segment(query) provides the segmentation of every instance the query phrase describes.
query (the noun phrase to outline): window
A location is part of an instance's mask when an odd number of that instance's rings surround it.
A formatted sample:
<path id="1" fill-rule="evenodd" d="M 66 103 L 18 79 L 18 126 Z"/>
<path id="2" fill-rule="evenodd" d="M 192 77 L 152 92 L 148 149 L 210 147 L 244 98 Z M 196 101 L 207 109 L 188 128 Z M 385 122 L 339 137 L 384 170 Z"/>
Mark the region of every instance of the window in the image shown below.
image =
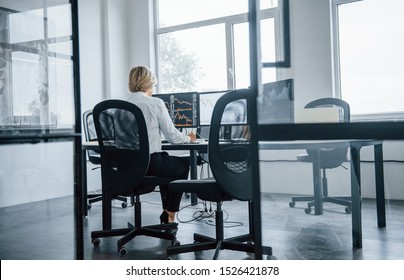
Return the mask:
<path id="1" fill-rule="evenodd" d="M 248 28 L 248 0 L 155 0 L 156 16 L 157 72 L 159 83 L 158 91 L 162 93 L 194 91 L 205 92 L 248 87 L 250 81 Z M 260 0 L 261 39 L 262 57 L 264 61 L 276 61 L 276 45 L 279 40 L 276 31 L 279 27 L 278 0 Z M 276 81 L 276 70 L 272 68 L 265 68 L 262 72 L 262 82 Z"/>
<path id="2" fill-rule="evenodd" d="M 71 14 L 69 1 L 63 1 L 57 5 L 40 7 L 43 4 L 32 4 L 33 10 L 21 11 L 0 7 L 0 30 L 4 31 L 0 39 L 0 104 L 1 108 L 0 121 L 0 126 L 9 127 L 9 126 L 18 127 L 24 126 L 33 127 L 41 126 L 63 128 L 72 128 L 74 123 L 74 101 L 72 48 L 71 21 Z M 28 4 L 19 2 L 15 7 L 23 7 Z"/>
<path id="3" fill-rule="evenodd" d="M 336 93 L 350 104 L 352 117 L 360 119 L 395 118 L 404 117 L 404 86 L 401 80 L 404 76 L 404 37 L 404 19 L 401 12 L 404 8 L 404 1 L 398 0 L 387 0 L 383 1 L 371 0 L 361 1 L 333 0 L 334 30 L 335 42 L 337 42 L 335 55 L 336 75 Z"/>
<path id="4" fill-rule="evenodd" d="M 233 25 L 234 47 L 234 70 L 235 74 L 234 78 L 235 84 L 235 88 L 245 88 L 249 86 L 250 79 L 249 54 L 248 29 L 248 23 L 241 23 Z M 261 20 L 261 53 L 262 61 L 275 61 L 275 42 L 276 40 L 274 30 L 275 32 L 275 20 L 271 18 Z M 272 82 L 276 80 L 276 69 L 272 68 L 263 68 L 261 74 L 262 83 Z"/>
<path id="5" fill-rule="evenodd" d="M 159 49 L 160 67 L 160 74 L 159 83 L 163 92 L 193 91 L 196 89 L 203 89 L 207 90 L 224 89 L 227 87 L 226 80 L 226 52 L 225 29 L 224 24 L 216 24 L 197 28 L 186 29 L 180 31 L 161 34 L 159 38 L 160 45 Z"/>

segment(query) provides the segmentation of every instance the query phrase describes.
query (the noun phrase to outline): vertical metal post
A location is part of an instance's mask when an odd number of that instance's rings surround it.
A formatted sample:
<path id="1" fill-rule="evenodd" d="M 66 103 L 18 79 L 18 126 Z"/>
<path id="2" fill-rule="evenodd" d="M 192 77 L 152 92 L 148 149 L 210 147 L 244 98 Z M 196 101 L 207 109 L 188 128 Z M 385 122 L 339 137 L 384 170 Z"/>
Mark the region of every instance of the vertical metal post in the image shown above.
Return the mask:
<path id="1" fill-rule="evenodd" d="M 253 200 L 253 218 L 255 254 L 255 259 L 259 260 L 262 259 L 262 241 L 261 218 L 261 203 L 260 182 L 259 165 L 258 142 L 257 102 L 257 98 L 259 89 L 261 72 L 260 57 L 259 49 L 260 45 L 260 39 L 259 35 L 260 33 L 258 13 L 259 9 L 259 1 L 253 0 L 249 0 L 249 11 L 248 15 L 249 25 L 250 60 L 250 84 L 251 96 L 248 101 L 249 105 L 248 110 L 250 110 L 248 115 L 249 117 L 248 123 L 250 124 L 251 130 L 252 152 L 251 150 L 252 162 L 252 172 Z"/>
<path id="2" fill-rule="evenodd" d="M 351 146 L 350 150 L 351 152 L 351 188 L 352 210 L 352 228 L 353 248 L 362 248 L 362 229 L 361 206 L 361 190 L 360 157 L 360 147 Z"/>
<path id="3" fill-rule="evenodd" d="M 82 155 L 81 123 L 81 104 L 80 87 L 79 54 L 79 40 L 78 17 L 78 5 L 77 0 L 70 0 L 71 8 L 72 30 L 73 58 L 74 93 L 75 127 L 74 125 L 75 133 L 80 136 L 75 136 L 74 149 L 74 214 L 75 236 L 75 257 L 80 260 L 84 259 L 84 249 L 83 226 L 83 192 L 82 169 L 83 162 Z"/>
<path id="4" fill-rule="evenodd" d="M 377 213 L 377 217 L 378 227 L 386 227 L 385 200 L 384 179 L 383 156 L 383 148 L 382 144 L 374 145 L 375 172 L 376 184 L 376 197 Z"/>

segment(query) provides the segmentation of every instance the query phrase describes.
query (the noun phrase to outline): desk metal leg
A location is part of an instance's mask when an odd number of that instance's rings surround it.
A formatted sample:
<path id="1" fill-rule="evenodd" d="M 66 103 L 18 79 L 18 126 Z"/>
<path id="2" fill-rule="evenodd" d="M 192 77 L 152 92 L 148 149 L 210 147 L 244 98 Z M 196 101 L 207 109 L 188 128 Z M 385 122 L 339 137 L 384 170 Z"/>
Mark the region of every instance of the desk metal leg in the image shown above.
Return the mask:
<path id="1" fill-rule="evenodd" d="M 362 227 L 361 204 L 361 185 L 360 162 L 360 148 L 354 147 L 351 146 L 351 188 L 352 210 L 352 228 L 353 248 L 362 248 Z"/>
<path id="2" fill-rule="evenodd" d="M 374 146 L 375 169 L 376 185 L 376 197 L 377 213 L 377 217 L 378 227 L 385 227 L 386 225 L 385 202 L 384 179 L 383 158 L 383 153 L 382 144 L 379 144 Z"/>
<path id="3" fill-rule="evenodd" d="M 85 208 L 83 208 L 83 202 L 85 195 L 83 181 L 83 160 L 81 146 L 81 138 L 77 137 L 75 140 L 74 149 L 74 186 L 74 212 L 75 234 L 75 258 L 78 260 L 84 260 L 84 233 L 83 214 Z"/>
<path id="4" fill-rule="evenodd" d="M 191 179 L 197 179 L 197 153 L 195 150 L 191 150 L 190 153 L 190 175 Z M 198 200 L 195 194 L 193 193 L 191 193 L 191 205 L 197 205 L 198 201 Z"/>
<path id="5" fill-rule="evenodd" d="M 322 186 L 321 174 L 320 161 L 319 152 L 317 149 L 315 153 L 316 160 L 314 160 L 312 165 L 313 171 L 313 177 L 314 197 L 314 201 L 315 215 L 322 215 L 323 213 L 323 202 L 322 197 L 323 199 Z"/>
<path id="6" fill-rule="evenodd" d="M 84 217 L 88 215 L 87 196 L 87 167 L 86 154 L 86 150 L 83 149 L 81 154 L 82 158 L 82 173 L 83 199 L 82 199 L 83 215 Z"/>

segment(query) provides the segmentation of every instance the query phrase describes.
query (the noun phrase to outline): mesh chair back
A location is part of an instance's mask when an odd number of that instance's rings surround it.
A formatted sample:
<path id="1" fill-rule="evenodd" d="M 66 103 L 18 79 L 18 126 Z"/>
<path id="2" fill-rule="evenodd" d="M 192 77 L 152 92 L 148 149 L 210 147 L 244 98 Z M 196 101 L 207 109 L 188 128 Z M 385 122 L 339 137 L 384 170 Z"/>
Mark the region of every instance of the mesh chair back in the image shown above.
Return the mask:
<path id="1" fill-rule="evenodd" d="M 88 110 L 83 113 L 83 122 L 85 137 L 86 141 L 97 141 L 97 135 L 94 123 L 93 112 L 92 110 Z M 115 136 L 114 137 L 113 115 L 107 112 L 104 112 L 102 118 L 106 119 L 102 122 L 104 123 L 103 128 L 105 137 L 110 140 L 114 140 Z M 90 162 L 94 164 L 100 164 L 100 156 L 99 152 L 92 150 L 87 150 L 88 157 Z"/>
<path id="2" fill-rule="evenodd" d="M 250 128 L 247 124 L 247 106 L 239 106 L 240 102 L 246 104 L 253 94 L 246 90 L 236 90 L 223 95 L 217 102 L 213 111 L 209 136 L 209 144 L 208 151 L 210 167 L 215 178 L 218 184 L 224 193 L 230 197 L 244 201 L 252 200 L 253 188 L 252 190 L 252 183 L 251 152 Z M 232 107 L 242 111 L 233 112 L 235 116 L 243 115 L 242 122 L 238 117 L 232 122 L 228 117 L 228 112 Z M 223 141 L 223 132 L 230 129 L 230 133 L 226 133 L 225 141 Z"/>
<path id="3" fill-rule="evenodd" d="M 147 171 L 149 160 L 149 146 L 147 129 L 142 111 L 135 105 L 129 102 L 121 100 L 107 100 L 101 102 L 95 106 L 93 111 L 95 128 L 100 149 L 101 161 L 101 168 L 103 191 L 113 194 L 128 195 L 132 194 L 143 179 Z M 110 128 L 113 128 L 113 132 L 114 138 L 111 140 Z M 111 119 L 105 116 L 113 115 L 112 124 Z"/>
<path id="4" fill-rule="evenodd" d="M 346 160 L 347 156 L 348 148 L 346 147 L 339 147 L 337 148 L 321 149 L 319 154 L 320 160 L 320 168 L 335 168 L 339 166 Z M 305 107 L 306 108 L 333 107 L 340 108 L 340 122 L 350 122 L 350 108 L 349 104 L 345 101 L 337 98 L 322 98 L 313 101 L 307 104 Z M 314 157 L 314 152 L 311 150 L 307 150 L 307 152 L 310 157 Z"/>

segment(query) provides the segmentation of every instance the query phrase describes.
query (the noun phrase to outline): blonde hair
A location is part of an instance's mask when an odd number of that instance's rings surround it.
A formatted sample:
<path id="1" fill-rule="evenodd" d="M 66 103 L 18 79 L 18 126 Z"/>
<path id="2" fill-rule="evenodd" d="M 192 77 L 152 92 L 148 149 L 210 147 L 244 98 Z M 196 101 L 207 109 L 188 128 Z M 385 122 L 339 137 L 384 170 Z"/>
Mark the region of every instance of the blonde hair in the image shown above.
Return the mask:
<path id="1" fill-rule="evenodd" d="M 152 88 L 153 86 L 157 84 L 157 80 L 155 76 L 149 68 L 145 66 L 139 66 L 132 68 L 129 74 L 129 78 L 128 87 L 130 92 L 145 92 Z"/>

